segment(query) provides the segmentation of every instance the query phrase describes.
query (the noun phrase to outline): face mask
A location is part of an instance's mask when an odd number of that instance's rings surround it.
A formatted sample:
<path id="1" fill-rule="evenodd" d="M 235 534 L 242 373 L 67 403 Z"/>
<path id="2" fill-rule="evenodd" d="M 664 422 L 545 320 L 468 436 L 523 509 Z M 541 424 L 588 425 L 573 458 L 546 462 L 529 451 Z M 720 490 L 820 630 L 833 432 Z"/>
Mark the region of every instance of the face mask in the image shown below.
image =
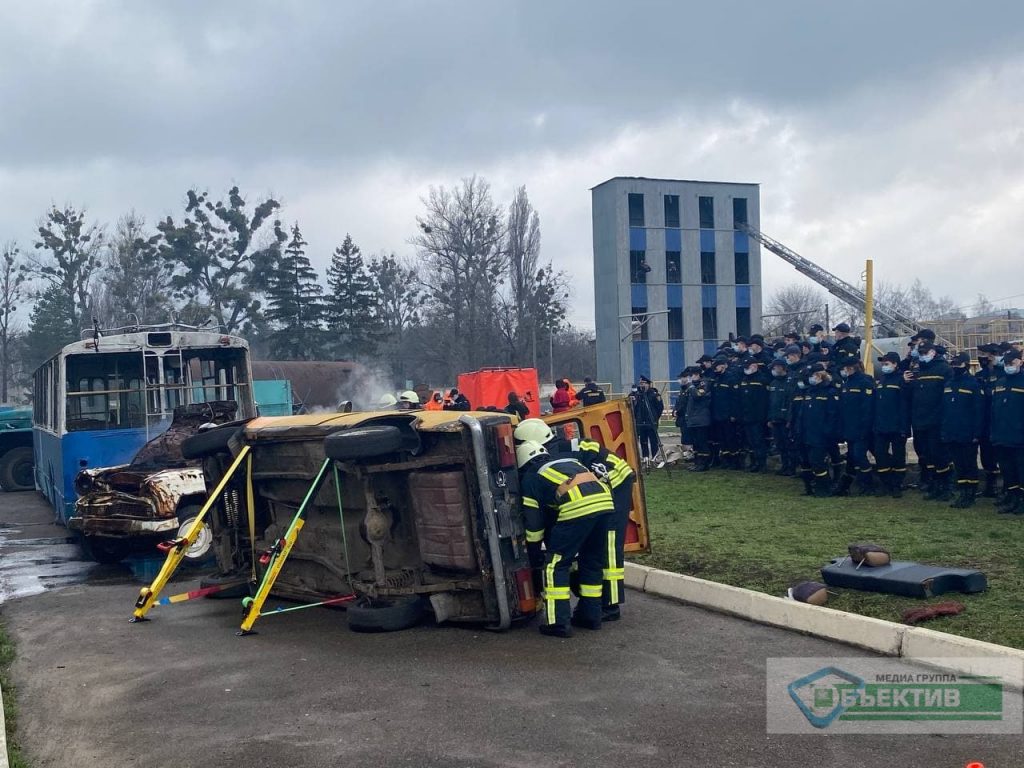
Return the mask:
<path id="1" fill-rule="evenodd" d="M 744 370 L 747 375 L 752 375 L 756 373 L 757 372 L 757 368 L 755 365 L 754 367 L 750 367 Z"/>
<path id="2" fill-rule="evenodd" d="M 812 386 L 816 386 L 820 384 L 822 380 L 816 376 L 812 376 L 809 380 L 809 382 Z"/>
<path id="3" fill-rule="evenodd" d="M 734 351 L 739 351 L 739 345 L 737 344 L 732 344 L 730 348 Z"/>
<path id="4" fill-rule="evenodd" d="M 813 346 L 817 345 L 820 343 L 820 339 L 816 336 L 810 336 L 807 342 Z"/>
<path id="5" fill-rule="evenodd" d="M 1013 375 L 1017 374 L 1020 370 L 1020 365 L 1008 365 L 1004 367 L 1004 372 L 1008 375 Z"/>
<path id="6" fill-rule="evenodd" d="M 786 371 L 775 368 L 772 372 L 773 376 L 777 378 L 781 378 L 787 376 Z"/>
<path id="7" fill-rule="evenodd" d="M 797 387 L 800 389 L 804 389 L 806 386 L 805 382 L 801 380 L 797 382 Z"/>
<path id="8" fill-rule="evenodd" d="M 888 365 L 883 365 L 881 369 L 884 374 L 892 374 L 895 370 L 895 366 L 890 364 L 886 364 Z"/>
<path id="9" fill-rule="evenodd" d="M 923 363 L 929 363 L 933 361 L 935 357 L 934 353 L 929 353 L 918 358 Z"/>
<path id="10" fill-rule="evenodd" d="M 774 354 L 774 358 L 777 359 L 781 359 L 785 356 L 783 352 L 780 350 L 781 351 L 776 351 Z"/>
<path id="11" fill-rule="evenodd" d="M 848 370 L 844 369 L 840 371 L 840 373 L 841 377 L 845 379 L 849 377 L 850 376 L 850 372 Z"/>
<path id="12" fill-rule="evenodd" d="M 920 357 L 920 353 L 919 351 L 916 347 L 911 350 L 911 357 L 915 359 L 919 359 Z"/>
<path id="13" fill-rule="evenodd" d="M 993 363 L 996 365 L 1003 365 L 1003 360 L 1004 356 L 1003 355 L 999 355 L 993 359 Z"/>

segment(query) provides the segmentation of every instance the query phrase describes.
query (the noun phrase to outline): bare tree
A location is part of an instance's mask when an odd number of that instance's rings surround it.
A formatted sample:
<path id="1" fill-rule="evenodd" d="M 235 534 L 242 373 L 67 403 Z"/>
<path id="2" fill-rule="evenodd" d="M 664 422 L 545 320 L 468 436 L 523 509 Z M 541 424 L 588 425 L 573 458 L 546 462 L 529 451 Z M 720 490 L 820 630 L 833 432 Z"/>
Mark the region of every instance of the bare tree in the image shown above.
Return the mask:
<path id="1" fill-rule="evenodd" d="M 766 335 L 778 336 L 791 331 L 802 335 L 811 324 L 824 321 L 824 311 L 827 300 L 826 295 L 823 291 L 810 285 L 801 283 L 793 283 L 779 289 L 773 293 L 765 304 L 763 325 Z"/>
<path id="2" fill-rule="evenodd" d="M 10 242 L 4 245 L 0 262 L 0 402 L 7 403 L 9 398 L 9 388 L 12 371 L 11 353 L 14 347 L 14 318 L 22 299 L 26 296 L 25 275 L 21 253 L 16 243 Z"/>
<path id="3" fill-rule="evenodd" d="M 116 230 L 106 245 L 101 284 L 96 292 L 97 315 L 107 325 L 149 324 L 170 320 L 173 309 L 171 298 L 171 280 L 174 266 L 159 257 L 159 235 L 147 231 L 144 218 L 131 210 L 118 221 Z"/>
<path id="4" fill-rule="evenodd" d="M 424 285 L 428 294 L 432 319 L 448 345 L 450 366 L 453 372 L 478 369 L 493 351 L 497 340 L 495 324 L 498 291 L 507 263 L 505 248 L 505 226 L 501 207 L 493 203 L 488 182 L 478 177 L 463 179 L 461 186 L 450 190 L 444 187 L 432 188 L 424 202 L 427 214 L 416 219 L 421 232 L 411 241 L 427 266 L 422 272 Z"/>

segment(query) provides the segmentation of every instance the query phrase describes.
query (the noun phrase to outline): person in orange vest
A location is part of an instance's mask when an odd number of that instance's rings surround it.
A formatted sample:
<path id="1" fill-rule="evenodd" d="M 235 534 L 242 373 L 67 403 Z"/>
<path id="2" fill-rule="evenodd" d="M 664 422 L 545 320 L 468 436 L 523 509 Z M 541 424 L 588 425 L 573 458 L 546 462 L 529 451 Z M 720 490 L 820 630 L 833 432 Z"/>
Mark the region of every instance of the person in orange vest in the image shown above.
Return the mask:
<path id="1" fill-rule="evenodd" d="M 441 393 L 437 391 L 434 391 L 423 407 L 426 411 L 439 411 L 443 410 L 443 398 Z"/>
<path id="2" fill-rule="evenodd" d="M 569 396 L 569 407 L 573 408 L 579 405 L 579 401 L 575 390 L 568 378 L 561 379 L 566 386 L 567 392 Z"/>

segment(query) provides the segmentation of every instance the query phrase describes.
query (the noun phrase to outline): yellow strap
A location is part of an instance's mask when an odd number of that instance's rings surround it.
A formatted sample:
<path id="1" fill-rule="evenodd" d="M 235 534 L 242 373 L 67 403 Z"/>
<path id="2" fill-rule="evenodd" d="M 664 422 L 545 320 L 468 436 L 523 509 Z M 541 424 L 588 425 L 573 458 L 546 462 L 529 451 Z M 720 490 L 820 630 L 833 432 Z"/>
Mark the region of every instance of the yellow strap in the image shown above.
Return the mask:
<path id="1" fill-rule="evenodd" d="M 257 579 L 256 562 L 255 508 L 253 477 L 253 467 L 254 461 L 253 456 L 250 452 L 247 463 L 246 492 L 246 499 L 248 523 L 248 529 L 250 541 L 251 553 L 251 581 L 255 583 Z"/>
<path id="2" fill-rule="evenodd" d="M 616 605 L 620 602 L 619 597 L 619 593 L 618 580 L 610 575 L 610 571 L 617 570 L 617 559 L 616 534 L 614 530 L 607 531 L 607 566 L 605 579 L 608 581 L 609 591 L 609 601 L 611 605 Z"/>

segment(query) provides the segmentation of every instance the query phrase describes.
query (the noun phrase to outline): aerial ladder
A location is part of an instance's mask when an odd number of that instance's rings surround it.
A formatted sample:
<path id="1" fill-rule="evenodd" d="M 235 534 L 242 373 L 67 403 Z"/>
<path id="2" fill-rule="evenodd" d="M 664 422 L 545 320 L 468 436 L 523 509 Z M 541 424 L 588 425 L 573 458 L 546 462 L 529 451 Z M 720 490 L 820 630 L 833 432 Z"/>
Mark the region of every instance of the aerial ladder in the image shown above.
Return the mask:
<path id="1" fill-rule="evenodd" d="M 753 238 L 766 248 L 780 257 L 806 276 L 813 280 L 839 299 L 863 313 L 866 311 L 867 299 L 865 292 L 859 288 L 845 281 L 748 224 L 736 223 L 735 228 Z M 873 301 L 874 321 L 890 330 L 896 335 L 914 335 L 925 327 L 902 313 Z M 936 341 L 950 347 L 949 342 L 937 337 Z"/>

